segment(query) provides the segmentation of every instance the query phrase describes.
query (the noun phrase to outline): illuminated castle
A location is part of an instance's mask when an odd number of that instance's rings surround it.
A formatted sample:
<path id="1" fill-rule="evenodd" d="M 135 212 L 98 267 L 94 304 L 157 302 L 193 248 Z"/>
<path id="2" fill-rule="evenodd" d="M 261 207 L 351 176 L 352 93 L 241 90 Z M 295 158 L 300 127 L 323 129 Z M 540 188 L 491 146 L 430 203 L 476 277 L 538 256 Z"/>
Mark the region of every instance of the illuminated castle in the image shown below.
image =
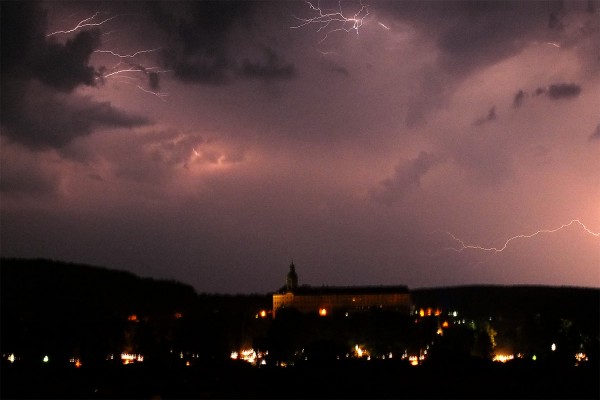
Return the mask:
<path id="1" fill-rule="evenodd" d="M 298 286 L 298 277 L 292 261 L 287 277 L 285 287 L 273 294 L 273 318 L 279 309 L 286 308 L 293 308 L 303 313 L 318 313 L 322 316 L 337 312 L 348 312 L 365 311 L 373 309 L 383 309 L 396 311 L 409 314 L 412 306 L 411 297 L 407 286 L 368 286 L 336 287 L 325 286 L 321 287 Z"/>

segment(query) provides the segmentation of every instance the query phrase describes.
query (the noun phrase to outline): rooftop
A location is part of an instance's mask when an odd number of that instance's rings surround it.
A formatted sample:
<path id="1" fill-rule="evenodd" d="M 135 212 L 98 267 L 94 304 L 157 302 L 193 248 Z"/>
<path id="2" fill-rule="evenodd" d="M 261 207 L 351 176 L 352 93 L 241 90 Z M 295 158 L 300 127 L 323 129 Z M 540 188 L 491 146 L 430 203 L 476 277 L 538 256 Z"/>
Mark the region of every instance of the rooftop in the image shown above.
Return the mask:
<path id="1" fill-rule="evenodd" d="M 292 291 L 295 295 L 322 295 L 345 294 L 356 294 L 358 295 L 375 294 L 409 293 L 408 287 L 403 285 L 389 286 L 325 286 L 315 287 L 303 285 L 298 287 Z M 284 287 L 275 293 L 278 294 L 284 294 L 288 290 Z"/>

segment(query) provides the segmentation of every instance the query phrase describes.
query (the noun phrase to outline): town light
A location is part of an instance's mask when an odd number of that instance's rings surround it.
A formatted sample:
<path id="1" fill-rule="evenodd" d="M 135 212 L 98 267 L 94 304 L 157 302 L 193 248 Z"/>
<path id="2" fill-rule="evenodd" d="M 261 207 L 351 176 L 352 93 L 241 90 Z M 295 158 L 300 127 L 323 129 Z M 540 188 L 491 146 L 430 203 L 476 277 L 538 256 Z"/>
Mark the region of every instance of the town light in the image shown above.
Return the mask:
<path id="1" fill-rule="evenodd" d="M 493 359 L 494 362 L 497 362 L 506 363 L 506 362 L 514 359 L 514 355 L 510 354 L 509 355 L 501 354 L 496 354 Z"/>
<path id="2" fill-rule="evenodd" d="M 327 316 L 327 309 L 325 308 L 320 308 L 319 311 L 319 315 L 323 317 L 326 316 Z"/>
<path id="3" fill-rule="evenodd" d="M 144 361 L 144 357 L 142 354 L 138 354 L 122 353 L 120 357 L 124 365 L 131 364 L 135 362 L 142 362 Z"/>

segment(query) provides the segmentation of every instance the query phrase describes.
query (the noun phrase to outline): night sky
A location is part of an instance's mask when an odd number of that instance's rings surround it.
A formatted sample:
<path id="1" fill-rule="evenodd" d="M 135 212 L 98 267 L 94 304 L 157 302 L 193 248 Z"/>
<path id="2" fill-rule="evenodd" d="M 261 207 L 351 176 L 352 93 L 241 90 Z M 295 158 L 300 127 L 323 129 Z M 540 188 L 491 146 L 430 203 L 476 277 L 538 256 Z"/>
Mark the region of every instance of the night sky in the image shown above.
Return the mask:
<path id="1" fill-rule="evenodd" d="M 265 293 L 282 287 L 292 258 L 302 285 L 407 285 L 412 288 L 469 284 L 544 284 L 600 287 L 600 1 L 363 2 L 319 3 L 325 16 L 311 24 L 309 18 L 319 18 L 318 3 L 298 2 L 1 2 L 1 252 L 3 257 L 40 257 L 127 270 L 142 276 L 174 279 L 190 284 L 201 293 Z"/>

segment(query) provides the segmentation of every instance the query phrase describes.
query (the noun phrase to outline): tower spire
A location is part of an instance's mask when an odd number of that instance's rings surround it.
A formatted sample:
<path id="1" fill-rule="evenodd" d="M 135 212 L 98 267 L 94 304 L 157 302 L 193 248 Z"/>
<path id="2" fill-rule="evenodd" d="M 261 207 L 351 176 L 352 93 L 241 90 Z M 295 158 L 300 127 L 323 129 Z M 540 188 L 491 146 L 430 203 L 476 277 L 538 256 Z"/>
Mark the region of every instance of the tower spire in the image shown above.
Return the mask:
<path id="1" fill-rule="evenodd" d="M 286 288 L 288 292 L 292 292 L 297 288 L 298 278 L 297 274 L 295 270 L 295 266 L 292 259 L 290 266 L 290 269 L 287 275 L 286 284 Z"/>

